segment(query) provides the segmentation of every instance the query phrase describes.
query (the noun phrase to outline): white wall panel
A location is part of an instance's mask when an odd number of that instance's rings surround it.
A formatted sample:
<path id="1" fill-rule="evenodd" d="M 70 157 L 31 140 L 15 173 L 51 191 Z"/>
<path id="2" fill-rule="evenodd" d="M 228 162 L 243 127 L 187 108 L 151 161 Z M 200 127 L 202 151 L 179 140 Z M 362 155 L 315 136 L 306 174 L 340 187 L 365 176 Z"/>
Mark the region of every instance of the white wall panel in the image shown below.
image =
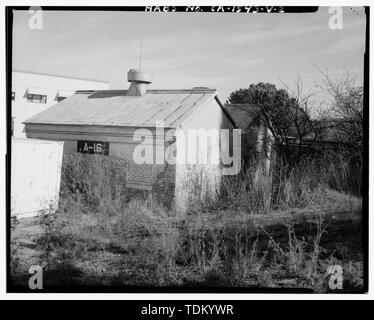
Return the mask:
<path id="1" fill-rule="evenodd" d="M 63 142 L 30 139 L 12 138 L 11 169 L 11 215 L 19 217 L 28 217 L 35 216 L 42 210 L 48 210 L 50 207 L 54 212 L 57 208 L 60 185 L 63 148 Z"/>

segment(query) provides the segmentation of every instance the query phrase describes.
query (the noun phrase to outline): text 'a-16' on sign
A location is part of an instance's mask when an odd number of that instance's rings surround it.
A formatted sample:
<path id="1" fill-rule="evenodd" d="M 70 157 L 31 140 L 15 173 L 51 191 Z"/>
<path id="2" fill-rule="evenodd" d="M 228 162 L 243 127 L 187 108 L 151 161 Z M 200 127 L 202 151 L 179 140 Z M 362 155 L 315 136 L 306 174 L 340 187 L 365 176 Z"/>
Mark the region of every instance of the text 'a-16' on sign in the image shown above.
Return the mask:
<path id="1" fill-rule="evenodd" d="M 109 153 L 109 142 L 93 141 L 82 140 L 78 140 L 77 143 L 77 152 L 89 154 L 99 154 L 108 155 Z"/>

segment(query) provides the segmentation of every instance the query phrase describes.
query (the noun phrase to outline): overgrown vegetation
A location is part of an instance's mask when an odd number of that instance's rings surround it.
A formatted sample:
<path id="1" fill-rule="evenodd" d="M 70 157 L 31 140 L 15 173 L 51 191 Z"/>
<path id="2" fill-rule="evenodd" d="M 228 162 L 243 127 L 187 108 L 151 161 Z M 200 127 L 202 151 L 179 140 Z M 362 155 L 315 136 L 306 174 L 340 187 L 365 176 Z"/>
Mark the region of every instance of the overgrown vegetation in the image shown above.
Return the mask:
<path id="1" fill-rule="evenodd" d="M 254 166 L 250 166 L 235 176 L 226 176 L 223 181 L 222 204 L 236 210 L 242 210 L 249 213 L 266 213 L 272 210 L 308 209 L 313 210 L 340 210 L 344 208 L 350 210 L 360 207 L 361 195 L 361 180 L 362 174 L 360 165 L 352 171 L 349 159 L 338 153 L 326 155 L 321 159 L 304 158 L 297 165 L 291 166 L 282 160 L 277 162 L 269 175 Z"/>
<path id="2" fill-rule="evenodd" d="M 342 193 L 338 186 L 345 186 L 347 176 L 341 173 L 337 179 L 337 168 L 320 168 L 317 163 L 308 162 L 289 170 L 283 169 L 279 171 L 277 193 L 273 190 L 270 181 L 265 181 L 259 172 L 249 169 L 225 180 L 219 202 L 214 207 L 210 203 L 196 211 L 195 207 L 186 216 L 180 217 L 174 211 L 159 204 L 151 194 L 130 194 L 120 181 L 124 178 L 122 169 L 126 164 L 121 159 L 107 157 L 74 155 L 64 158 L 63 175 L 59 210 L 54 214 L 43 214 L 38 218 L 41 232 L 35 239 L 35 247 L 39 252 L 38 263 L 44 267 L 45 285 L 176 286 L 273 287 L 302 287 L 324 292 L 328 291 L 327 268 L 331 263 L 348 266 L 349 276 L 344 283 L 349 290 L 358 290 L 362 287 L 361 256 L 355 255 L 360 244 L 358 235 L 360 222 L 354 219 L 356 212 L 360 210 L 360 198 Z M 309 209 L 314 212 L 312 221 L 293 223 L 287 226 L 267 224 L 255 219 L 261 213 L 270 213 L 276 210 L 287 210 L 291 216 L 298 209 Z M 323 238 L 330 232 L 336 235 L 335 227 L 320 214 L 326 209 L 335 212 L 351 210 L 353 222 L 343 228 L 339 224 L 339 232 L 350 234 L 350 238 L 333 241 Z M 14 265 L 15 275 L 23 274 L 18 261 Z M 16 275 L 14 280 L 16 284 L 26 280 Z M 339 251 L 333 244 L 340 244 Z M 340 162 L 338 170 L 343 170 Z M 335 181 L 329 181 L 334 175 Z"/>
<path id="3" fill-rule="evenodd" d="M 272 162 L 270 173 L 264 170 L 254 162 L 244 167 L 238 175 L 224 177 L 219 195 L 215 200 L 202 198 L 189 204 L 186 216 L 177 215 L 173 206 L 164 207 L 162 200 L 151 193 L 126 189 L 125 183 L 126 161 L 116 157 L 74 154 L 64 155 L 59 208 L 56 213 L 42 214 L 37 218 L 38 232 L 33 231 L 32 244 L 27 244 L 33 253 L 26 252 L 21 240 L 25 237 L 18 225 L 12 224 L 11 267 L 13 284 L 26 286 L 30 263 L 44 266 L 44 286 L 88 285 L 135 286 L 252 287 L 308 288 L 316 292 L 330 292 L 328 267 L 337 265 L 343 268 L 343 292 L 361 291 L 363 287 L 361 211 L 362 180 L 362 89 L 356 89 L 352 81 L 332 82 L 325 73 L 327 91 L 332 95 L 333 109 L 340 117 L 335 128 L 344 142 L 355 143 L 357 147 L 325 152 L 300 153 L 302 141 L 322 136 L 323 122 L 311 118 L 309 110 L 310 95 L 304 96 L 300 90 L 292 96 L 285 90 L 277 90 L 273 85 L 261 83 L 233 93 L 230 97 L 232 103 L 262 103 L 264 117 L 280 145 L 287 145 L 289 134 L 298 136 L 299 143 L 295 159 L 280 156 Z M 192 181 L 192 191 L 201 184 Z"/>

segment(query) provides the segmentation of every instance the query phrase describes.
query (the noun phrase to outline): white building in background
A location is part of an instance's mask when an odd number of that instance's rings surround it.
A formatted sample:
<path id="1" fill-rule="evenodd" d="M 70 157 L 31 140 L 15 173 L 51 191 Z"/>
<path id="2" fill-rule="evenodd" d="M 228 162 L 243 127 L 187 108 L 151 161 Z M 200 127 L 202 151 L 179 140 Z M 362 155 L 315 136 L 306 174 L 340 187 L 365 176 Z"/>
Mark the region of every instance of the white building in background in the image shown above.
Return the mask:
<path id="1" fill-rule="evenodd" d="M 76 90 L 105 90 L 109 89 L 109 82 L 85 79 L 66 77 L 55 75 L 27 72 L 12 70 L 12 116 L 13 136 L 18 137 L 26 137 L 23 121 L 43 111 L 53 105 L 74 94 Z"/>

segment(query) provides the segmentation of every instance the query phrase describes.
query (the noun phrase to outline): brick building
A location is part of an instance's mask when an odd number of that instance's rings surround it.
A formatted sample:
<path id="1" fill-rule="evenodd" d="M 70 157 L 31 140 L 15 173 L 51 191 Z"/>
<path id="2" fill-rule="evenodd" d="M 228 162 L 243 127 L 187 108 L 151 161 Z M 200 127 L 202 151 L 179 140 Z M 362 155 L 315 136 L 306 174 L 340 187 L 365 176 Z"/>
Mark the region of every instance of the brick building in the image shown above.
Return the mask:
<path id="1" fill-rule="evenodd" d="M 218 98 L 216 90 L 202 87 L 180 90 L 148 90 L 152 77 L 149 73 L 135 69 L 128 71 L 128 80 L 131 84 L 128 90 L 86 90 L 80 91 L 24 122 L 27 138 L 54 140 L 64 142 L 64 153 L 98 153 L 104 156 L 112 155 L 126 159 L 128 164 L 126 175 L 126 187 L 172 194 L 174 202 L 179 211 L 184 212 L 194 197 L 217 197 L 220 185 L 222 165 L 220 161 L 205 163 L 199 161 L 205 157 L 211 159 L 221 159 L 222 149 L 228 147 L 221 144 L 220 129 L 232 129 L 237 126 Z M 194 137 L 186 144 L 186 137 L 192 129 L 209 132 L 209 139 L 218 141 L 220 149 L 212 148 L 212 144 L 200 145 L 205 142 Z M 198 161 L 193 163 L 177 161 L 183 156 L 188 159 L 191 154 L 196 155 Z M 137 155 L 144 155 L 143 162 L 135 159 Z M 148 155 L 146 150 L 159 150 Z M 160 154 L 159 149 L 162 153 L 163 161 L 159 160 Z"/>

